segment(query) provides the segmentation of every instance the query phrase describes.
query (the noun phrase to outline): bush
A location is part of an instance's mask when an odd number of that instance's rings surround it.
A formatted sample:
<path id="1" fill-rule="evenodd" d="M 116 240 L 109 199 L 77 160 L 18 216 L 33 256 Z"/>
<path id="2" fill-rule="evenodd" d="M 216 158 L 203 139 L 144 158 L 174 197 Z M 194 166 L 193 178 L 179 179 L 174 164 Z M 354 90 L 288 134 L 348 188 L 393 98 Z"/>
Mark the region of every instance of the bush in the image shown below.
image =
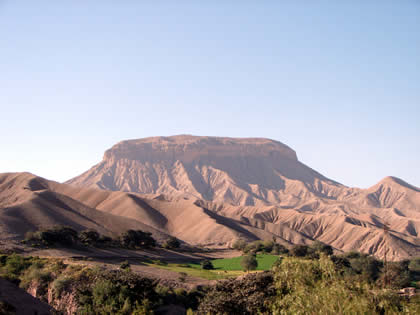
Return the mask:
<path id="1" fill-rule="evenodd" d="M 307 256 L 310 252 L 309 247 L 306 245 L 296 245 L 292 247 L 289 253 L 290 253 L 291 256 L 298 257 L 303 257 Z"/>
<path id="2" fill-rule="evenodd" d="M 232 248 L 238 250 L 243 251 L 247 244 L 246 241 L 242 240 L 243 239 L 239 239 L 237 240 L 232 244 Z"/>
<path id="3" fill-rule="evenodd" d="M 83 244 L 88 245 L 94 246 L 95 245 L 99 242 L 100 238 L 100 234 L 97 232 L 93 230 L 87 230 L 79 233 L 79 239 Z"/>
<path id="4" fill-rule="evenodd" d="M 231 279 L 220 282 L 213 286 L 208 288 L 200 302 L 198 309 L 198 314 L 243 314 L 247 315 L 254 314 L 270 314 L 269 310 L 272 300 L 276 293 L 273 281 L 273 277 L 271 272 L 263 272 L 248 275 L 240 280 Z"/>
<path id="5" fill-rule="evenodd" d="M 254 241 L 256 242 L 249 243 L 243 250 L 244 253 L 256 254 L 257 253 L 264 250 L 264 246 L 262 242 L 263 241 Z"/>
<path id="6" fill-rule="evenodd" d="M 419 258 L 415 258 L 410 261 L 408 266 L 409 270 L 413 272 L 416 272 L 420 273 L 420 258 L 418 257 Z"/>
<path id="7" fill-rule="evenodd" d="M 379 286 L 384 287 L 395 289 L 399 289 L 410 286 L 411 283 L 410 272 L 408 269 L 408 264 L 399 263 L 393 262 L 395 263 L 388 263 L 388 266 L 384 267 L 377 281 Z"/>
<path id="8" fill-rule="evenodd" d="M 253 255 L 246 255 L 245 257 L 244 255 L 241 261 L 241 265 L 244 271 L 247 271 L 254 270 L 257 268 L 258 264 L 256 257 Z"/>
<path id="9" fill-rule="evenodd" d="M 346 278 L 340 275 L 331 259 L 322 254 L 319 260 L 306 260 L 295 258 L 285 258 L 281 264 L 275 268 L 275 279 L 278 295 L 272 307 L 272 313 L 293 314 L 370 314 L 399 313 L 402 309 L 401 299 L 394 293 L 387 291 L 373 291 L 374 288 L 364 281 L 358 281 L 353 278 Z"/>
<path id="10" fill-rule="evenodd" d="M 22 275 L 20 286 L 21 287 L 27 290 L 31 283 L 35 282 L 37 283 L 39 288 L 47 289 L 48 285 L 52 278 L 51 277 L 51 273 L 47 271 L 40 269 L 37 265 L 33 265 L 28 268 L 23 276 Z"/>
<path id="11" fill-rule="evenodd" d="M 179 274 L 179 278 L 178 278 L 180 282 L 184 282 L 186 281 L 187 273 L 183 272 L 180 272 Z"/>
<path id="12" fill-rule="evenodd" d="M 26 233 L 25 242 L 31 242 L 36 243 L 32 245 L 43 245 L 50 246 L 58 244 L 65 246 L 72 246 L 76 243 L 78 239 L 78 235 L 76 231 L 70 227 L 62 226 L 58 226 L 48 229 L 44 229 L 36 232 L 32 232 Z"/>
<path id="13" fill-rule="evenodd" d="M 149 247 L 153 247 L 157 244 L 155 240 L 150 232 L 144 232 L 140 230 L 129 230 L 120 235 L 120 239 L 121 245 L 125 247 L 135 249 L 133 248 Z"/>
<path id="14" fill-rule="evenodd" d="M 207 260 L 205 260 L 200 263 L 202 269 L 210 270 L 214 269 L 214 267 L 211 261 Z"/>
<path id="15" fill-rule="evenodd" d="M 171 249 L 175 249 L 180 247 L 180 243 L 178 239 L 174 237 L 171 237 L 162 244 L 163 248 Z"/>
<path id="16" fill-rule="evenodd" d="M 333 253 L 333 248 L 329 245 L 328 245 L 316 240 L 311 244 L 310 248 L 319 255 L 319 254 L 323 253 L 329 256 L 331 256 Z"/>
<path id="17" fill-rule="evenodd" d="M 21 256 L 16 254 L 11 254 L 13 255 L 8 256 L 6 260 L 5 267 L 6 271 L 11 274 L 15 275 L 19 275 L 22 271 L 30 266 L 30 264 L 25 258 Z"/>
<path id="18" fill-rule="evenodd" d="M 61 294 L 68 289 L 72 281 L 71 278 L 70 278 L 66 276 L 62 276 L 54 280 L 52 284 L 52 287 L 54 291 L 54 294 L 56 298 L 60 297 Z"/>
<path id="19" fill-rule="evenodd" d="M 357 255 L 352 255 L 349 257 L 355 257 L 349 259 L 351 267 L 351 272 L 360 275 L 364 280 L 369 282 L 373 282 L 377 280 L 381 272 L 382 262 L 377 260 L 373 257 L 366 254 L 359 254 Z"/>
<path id="20" fill-rule="evenodd" d="M 288 254 L 289 252 L 289 250 L 283 245 L 276 243 L 275 243 L 272 249 L 271 254 L 275 255 Z"/>
<path id="21" fill-rule="evenodd" d="M 274 250 L 273 249 L 276 244 L 272 241 L 265 241 L 263 242 L 262 243 L 262 251 L 266 253 L 270 253 Z"/>
<path id="22" fill-rule="evenodd" d="M 130 268 L 130 264 L 127 260 L 122 262 L 121 261 L 120 268 L 120 269 L 125 270 L 129 270 Z"/>

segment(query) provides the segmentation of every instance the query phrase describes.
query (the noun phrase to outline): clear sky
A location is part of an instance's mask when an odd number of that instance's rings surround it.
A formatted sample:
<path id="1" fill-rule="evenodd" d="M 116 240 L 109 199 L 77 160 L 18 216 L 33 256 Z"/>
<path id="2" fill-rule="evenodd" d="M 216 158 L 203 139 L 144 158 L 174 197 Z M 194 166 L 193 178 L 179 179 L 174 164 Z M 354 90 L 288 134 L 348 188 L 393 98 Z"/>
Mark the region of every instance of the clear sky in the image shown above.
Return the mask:
<path id="1" fill-rule="evenodd" d="M 396 176 L 420 187 L 420 0 L 383 1 L 225 1 L 179 1 L 90 0 L 46 1 L 0 0 L 0 172 L 28 171 L 52 180 L 63 181 L 78 175 L 100 161 L 105 150 L 121 140 L 151 136 L 184 134 L 241 137 L 266 137 L 281 141 L 296 150 L 300 160 L 328 177 L 350 186 L 369 187 L 387 175 Z"/>

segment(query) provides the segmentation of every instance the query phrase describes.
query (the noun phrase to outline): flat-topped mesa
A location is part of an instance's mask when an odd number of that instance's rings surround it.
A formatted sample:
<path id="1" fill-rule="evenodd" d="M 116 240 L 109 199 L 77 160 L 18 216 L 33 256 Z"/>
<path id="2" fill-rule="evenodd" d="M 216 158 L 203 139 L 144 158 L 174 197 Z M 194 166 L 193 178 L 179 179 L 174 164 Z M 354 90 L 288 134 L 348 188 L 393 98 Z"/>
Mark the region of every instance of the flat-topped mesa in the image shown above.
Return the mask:
<path id="1" fill-rule="evenodd" d="M 240 157 L 264 157 L 274 159 L 280 158 L 283 159 L 297 160 L 296 152 L 289 147 L 277 141 L 263 138 L 238 138 L 216 137 L 205 137 L 185 135 L 165 137 L 153 137 L 141 139 L 123 141 L 115 145 L 104 153 L 104 159 L 113 161 L 121 159 L 135 160 L 143 162 L 165 160 L 180 161 L 186 163 L 200 160 L 202 158 L 206 159 L 215 157 L 219 158 Z"/>
<path id="2" fill-rule="evenodd" d="M 185 135 L 166 137 L 156 137 L 123 141 L 115 145 L 105 152 L 103 161 L 93 167 L 88 171 L 75 178 L 71 179 L 67 183 L 79 186 L 147 194 L 162 194 L 170 198 L 179 198 L 188 197 L 222 203 L 228 203 L 236 205 L 246 205 L 267 204 L 291 206 L 296 204 L 304 195 L 306 199 L 318 195 L 327 196 L 331 198 L 339 194 L 343 186 L 330 180 L 298 161 L 295 151 L 280 142 L 263 138 L 204 137 Z"/>

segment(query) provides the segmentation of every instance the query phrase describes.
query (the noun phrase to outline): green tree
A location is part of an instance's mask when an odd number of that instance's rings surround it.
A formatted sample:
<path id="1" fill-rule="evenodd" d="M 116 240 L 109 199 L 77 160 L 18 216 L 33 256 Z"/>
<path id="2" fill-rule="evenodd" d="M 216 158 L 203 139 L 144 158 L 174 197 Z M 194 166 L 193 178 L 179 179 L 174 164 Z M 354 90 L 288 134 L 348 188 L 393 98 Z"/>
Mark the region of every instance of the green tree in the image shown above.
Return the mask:
<path id="1" fill-rule="evenodd" d="M 310 248 L 318 254 L 323 253 L 329 256 L 333 254 L 333 249 L 331 246 L 316 240 L 311 244 Z"/>
<path id="2" fill-rule="evenodd" d="M 202 269 L 210 270 L 215 268 L 214 267 L 211 261 L 209 260 L 205 260 L 200 263 Z"/>
<path id="3" fill-rule="evenodd" d="M 270 314 L 269 310 L 273 297 L 277 294 L 274 285 L 272 272 L 262 272 L 249 274 L 239 280 L 233 279 L 222 281 L 208 288 L 205 295 L 201 298 L 197 314 L 242 314 L 246 315 L 257 314 Z"/>
<path id="4" fill-rule="evenodd" d="M 297 257 L 303 257 L 307 256 L 310 252 L 310 248 L 306 245 L 294 245 L 290 251 L 290 255 Z"/>
<path id="5" fill-rule="evenodd" d="M 164 248 L 173 249 L 178 248 L 180 247 L 180 243 L 178 239 L 174 237 L 171 236 L 169 239 L 164 242 L 163 246 Z"/>
<path id="6" fill-rule="evenodd" d="M 130 270 L 130 263 L 126 260 L 122 262 L 121 261 L 120 268 L 120 269 L 125 270 Z"/>
<path id="7" fill-rule="evenodd" d="M 129 248 L 150 247 L 156 246 L 156 242 L 152 236 L 153 235 L 149 232 L 144 232 L 140 230 L 129 230 L 121 234 L 120 239 L 122 246 Z"/>
<path id="8" fill-rule="evenodd" d="M 275 243 L 271 252 L 271 254 L 278 255 L 284 254 L 288 254 L 289 252 L 289 251 L 285 246 L 281 244 Z"/>
<path id="9" fill-rule="evenodd" d="M 96 245 L 100 238 L 100 234 L 94 230 L 86 230 L 79 233 L 79 239 L 83 244 L 88 245 Z"/>
<path id="10" fill-rule="evenodd" d="M 410 272 L 408 269 L 408 265 L 400 262 L 394 262 L 390 263 L 389 262 L 386 272 L 384 267 L 377 281 L 379 286 L 384 287 L 395 289 L 399 289 L 410 286 L 411 281 L 410 276 Z"/>
<path id="11" fill-rule="evenodd" d="M 247 243 L 245 240 L 241 239 L 237 239 L 232 245 L 232 248 L 238 250 L 242 251 L 246 247 Z"/>
<path id="12" fill-rule="evenodd" d="M 257 268 L 258 264 L 257 260 L 255 256 L 251 254 L 252 255 L 247 255 L 242 258 L 240 263 L 243 269 L 248 272 L 251 270 L 255 270 Z"/>
<path id="13" fill-rule="evenodd" d="M 380 291 L 367 282 L 357 280 L 357 278 L 347 278 L 339 273 L 331 259 L 324 254 L 321 254 L 320 258 L 311 260 L 291 257 L 283 259 L 283 262 L 274 268 L 275 276 L 275 282 L 277 289 L 278 295 L 272 306 L 272 314 L 279 314 L 392 314 L 399 313 L 403 308 L 400 297 L 395 293 L 388 291 Z"/>

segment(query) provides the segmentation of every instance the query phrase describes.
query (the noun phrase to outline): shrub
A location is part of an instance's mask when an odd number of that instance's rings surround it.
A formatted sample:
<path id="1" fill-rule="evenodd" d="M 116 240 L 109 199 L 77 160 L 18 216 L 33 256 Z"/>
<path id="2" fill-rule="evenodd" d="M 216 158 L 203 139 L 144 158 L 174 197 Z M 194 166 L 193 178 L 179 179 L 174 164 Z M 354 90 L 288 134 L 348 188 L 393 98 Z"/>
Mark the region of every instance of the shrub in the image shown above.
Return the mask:
<path id="1" fill-rule="evenodd" d="M 278 255 L 284 254 L 288 254 L 289 252 L 289 250 L 283 245 L 276 243 L 275 243 L 271 252 L 271 254 Z"/>
<path id="2" fill-rule="evenodd" d="M 323 253 L 329 256 L 333 254 L 333 248 L 329 245 L 323 243 L 317 240 L 311 244 L 310 248 L 318 254 Z"/>
<path id="3" fill-rule="evenodd" d="M 408 267 L 410 271 L 417 272 L 419 272 L 420 274 L 420 257 L 418 257 L 413 259 L 409 262 L 409 263 Z"/>
<path id="4" fill-rule="evenodd" d="M 186 281 L 187 273 L 183 272 L 180 272 L 179 274 L 179 278 L 178 278 L 180 282 L 184 282 Z"/>
<path id="5" fill-rule="evenodd" d="M 303 257 L 307 256 L 310 252 L 309 247 L 306 245 L 296 245 L 292 247 L 289 253 L 290 253 L 291 256 L 298 257 Z"/>
<path id="6" fill-rule="evenodd" d="M 254 241 L 256 242 L 249 243 L 243 250 L 244 254 L 245 253 L 255 254 L 261 251 L 263 251 L 264 247 L 263 243 L 260 241 Z"/>
<path id="7" fill-rule="evenodd" d="M 238 250 L 243 251 L 247 244 L 246 241 L 242 240 L 243 239 L 239 239 L 237 240 L 232 244 L 232 248 Z"/>
<path id="8" fill-rule="evenodd" d="M 240 280 L 231 279 L 219 282 L 215 285 L 208 288 L 198 307 L 198 314 L 243 314 L 247 315 L 254 314 L 269 314 L 269 310 L 272 300 L 276 293 L 273 281 L 273 277 L 271 272 L 263 272 L 248 275 Z"/>
<path id="9" fill-rule="evenodd" d="M 21 278 L 20 288 L 21 287 L 27 289 L 31 283 L 36 282 L 40 288 L 47 289 L 48 285 L 51 280 L 51 273 L 47 271 L 45 271 L 41 269 L 36 265 L 32 265 L 27 269 L 25 273 Z"/>
<path id="10" fill-rule="evenodd" d="M 122 308 L 127 309 L 128 302 L 132 309 L 131 314 L 135 314 L 141 310 L 146 310 L 149 312 L 154 302 L 157 302 L 158 297 L 154 289 L 156 284 L 153 280 L 142 277 L 134 273 L 116 270 L 110 271 L 103 270 L 90 274 L 83 270 L 84 277 L 88 276 L 88 279 L 83 286 L 78 281 L 77 291 L 77 295 L 80 305 L 80 313 L 87 314 L 122 314 Z"/>
<path id="11" fill-rule="evenodd" d="M 100 234 L 94 230 L 87 230 L 79 233 L 79 239 L 83 244 L 88 245 L 94 246 L 95 245 L 99 242 L 100 236 Z"/>
<path id="12" fill-rule="evenodd" d="M 169 239 L 164 242 L 162 246 L 165 248 L 170 249 L 174 249 L 179 248 L 181 244 L 180 243 L 178 239 L 174 237 L 170 237 Z"/>
<path id="13" fill-rule="evenodd" d="M 140 230 L 129 230 L 120 235 L 120 241 L 122 245 L 123 246 L 129 248 L 150 247 L 152 247 L 156 245 L 156 241 L 155 240 L 150 232 L 144 232 Z"/>
<path id="14" fill-rule="evenodd" d="M 355 257 L 349 259 L 351 267 L 351 272 L 359 275 L 366 281 L 372 282 L 377 280 L 381 271 L 382 263 L 373 257 L 366 254 L 359 254 L 357 255 L 352 255 L 349 257 Z"/>
<path id="15" fill-rule="evenodd" d="M 202 269 L 210 270 L 215 268 L 214 267 L 211 261 L 207 260 L 205 260 L 200 263 Z"/>
<path id="16" fill-rule="evenodd" d="M 130 264 L 127 260 L 122 262 L 121 261 L 120 268 L 120 269 L 125 270 L 129 270 L 130 268 Z"/>
<path id="17" fill-rule="evenodd" d="M 275 245 L 276 244 L 272 241 L 266 241 L 262 242 L 262 251 L 266 253 L 271 253 Z"/>
<path id="18" fill-rule="evenodd" d="M 114 240 L 110 237 L 101 235 L 100 236 L 98 240 L 97 244 L 106 245 L 111 245 L 113 242 L 118 243 L 118 240 Z"/>
<path id="19" fill-rule="evenodd" d="M 6 260 L 5 267 L 5 268 L 9 274 L 10 273 L 14 275 L 19 275 L 22 271 L 30 266 L 29 262 L 25 260 L 25 258 L 21 256 L 16 254 L 9 255 Z"/>
<path id="20" fill-rule="evenodd" d="M 355 278 L 344 278 L 336 270 L 334 263 L 326 255 L 322 254 L 319 260 L 304 260 L 296 258 L 285 258 L 281 264 L 275 268 L 275 279 L 278 295 L 272 307 L 272 313 L 293 314 L 371 314 L 398 313 L 402 308 L 401 301 L 397 295 L 389 291 L 383 292 L 374 291 L 372 286 L 363 281 L 356 281 Z"/>
<path id="21" fill-rule="evenodd" d="M 0 256 L 0 266 L 4 266 L 6 263 L 8 256 L 3 254 L 1 255 Z"/>
<path id="22" fill-rule="evenodd" d="M 398 263 L 388 263 L 388 266 L 384 267 L 377 281 L 379 286 L 384 287 L 395 289 L 399 289 L 410 286 L 411 282 L 410 276 L 410 272 L 408 269 L 408 264 Z"/>
<path id="23" fill-rule="evenodd" d="M 258 264 L 256 257 L 253 255 L 246 255 L 241 259 L 241 263 L 240 263 L 244 271 L 247 271 L 254 270 L 257 268 Z"/>
<path id="24" fill-rule="evenodd" d="M 351 268 L 350 260 L 343 256 L 337 256 L 331 255 L 330 258 L 334 264 L 335 268 L 337 272 L 340 272 L 340 274 L 344 274 L 345 272 L 349 273 L 348 272 Z"/>
<path id="25" fill-rule="evenodd" d="M 56 226 L 56 227 L 45 229 L 39 231 L 26 233 L 25 242 L 34 242 L 33 246 L 34 245 L 45 245 L 50 246 L 58 244 L 65 246 L 71 246 L 75 244 L 78 239 L 78 235 L 76 231 L 70 227 L 64 226 Z"/>
<path id="26" fill-rule="evenodd" d="M 55 297 L 58 298 L 64 291 L 68 289 L 72 281 L 71 278 L 70 278 L 66 276 L 62 276 L 54 280 L 52 284 L 52 289 L 53 287 Z"/>
<path id="27" fill-rule="evenodd" d="M 165 297 L 169 295 L 170 293 L 170 289 L 168 287 L 158 284 L 155 288 L 155 292 L 160 296 Z"/>

